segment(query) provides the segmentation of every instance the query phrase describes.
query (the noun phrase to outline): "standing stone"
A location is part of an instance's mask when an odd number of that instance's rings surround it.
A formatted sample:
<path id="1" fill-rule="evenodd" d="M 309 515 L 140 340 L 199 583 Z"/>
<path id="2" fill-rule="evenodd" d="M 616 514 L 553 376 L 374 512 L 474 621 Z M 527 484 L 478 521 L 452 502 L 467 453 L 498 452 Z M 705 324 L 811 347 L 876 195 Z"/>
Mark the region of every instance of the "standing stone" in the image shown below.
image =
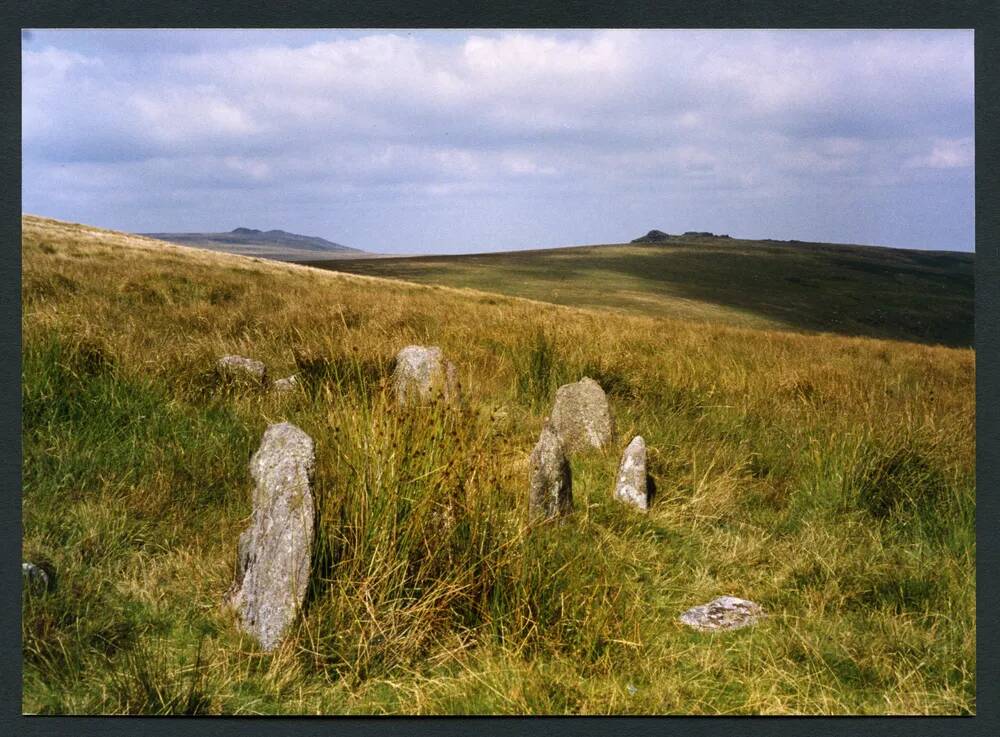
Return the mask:
<path id="1" fill-rule="evenodd" d="M 764 616 L 762 608 L 757 604 L 751 601 L 731 596 L 722 596 L 706 604 L 694 607 L 683 613 L 679 618 L 682 623 L 702 631 L 732 630 L 740 628 L 754 624 Z"/>
<path id="2" fill-rule="evenodd" d="M 240 378 L 262 384 L 266 383 L 266 367 L 262 362 L 241 356 L 235 355 L 227 355 L 218 360 L 216 366 L 219 373 L 232 378 Z"/>
<path id="3" fill-rule="evenodd" d="M 642 436 L 636 436 L 625 449 L 619 469 L 614 491 L 614 497 L 641 510 L 646 511 L 649 507 L 649 496 L 647 482 L 646 457 L 646 445 Z"/>
<path id="4" fill-rule="evenodd" d="M 557 391 L 551 415 L 552 425 L 562 440 L 568 453 L 593 448 L 601 448 L 611 439 L 613 428 L 609 405 L 605 393 L 598 383 L 592 379 L 585 377 L 578 382 L 561 386 Z"/>
<path id="5" fill-rule="evenodd" d="M 458 398 L 458 387 L 457 372 L 454 365 L 445 359 L 439 347 L 410 345 L 400 350 L 396 357 L 396 366 L 392 376 L 392 382 L 397 402 L 403 404 L 413 401 L 424 402 L 431 400 L 437 392 L 441 392 L 445 401 L 450 402 Z"/>
<path id="6" fill-rule="evenodd" d="M 264 650 L 270 650 L 279 644 L 302 604 L 308 584 L 314 528 L 314 506 L 311 486 L 315 460 L 314 443 L 303 431 L 288 422 L 270 426 L 264 434 L 261 445 L 250 461 L 250 470 L 256 484 L 253 494 L 253 514 L 250 527 L 241 534 L 238 549 L 235 582 L 228 595 L 229 603 L 237 610 L 244 630 L 256 637 Z"/>
<path id="7" fill-rule="evenodd" d="M 297 376 L 293 375 L 288 377 L 276 380 L 273 384 L 273 389 L 278 393 L 286 393 L 295 389 L 298 384 Z"/>
<path id="8" fill-rule="evenodd" d="M 561 439 L 547 421 L 530 456 L 529 518 L 533 521 L 540 519 L 548 519 L 568 514 L 573 511 L 572 483 L 570 466 Z"/>

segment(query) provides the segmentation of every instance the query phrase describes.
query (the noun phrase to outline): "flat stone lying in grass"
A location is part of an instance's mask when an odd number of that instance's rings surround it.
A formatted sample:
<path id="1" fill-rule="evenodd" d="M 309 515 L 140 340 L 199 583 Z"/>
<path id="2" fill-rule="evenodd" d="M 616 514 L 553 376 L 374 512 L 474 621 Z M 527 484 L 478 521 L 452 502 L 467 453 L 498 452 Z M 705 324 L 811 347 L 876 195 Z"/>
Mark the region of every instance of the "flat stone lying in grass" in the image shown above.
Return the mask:
<path id="1" fill-rule="evenodd" d="M 251 474 L 256 483 L 253 495 L 253 515 L 250 527 L 241 534 L 237 551 L 236 579 L 227 596 L 229 603 L 238 611 L 243 629 L 254 636 L 265 650 L 271 650 L 280 643 L 302 604 L 308 583 L 314 530 L 314 505 L 311 487 L 315 461 L 314 443 L 308 435 L 289 422 L 269 426 L 250 464 Z"/>
<path id="2" fill-rule="evenodd" d="M 458 400 L 458 381 L 455 366 L 444 358 L 441 349 L 436 346 L 426 346 L 410 345 L 400 350 L 396 357 L 396 365 L 392 377 L 392 385 L 398 403 L 405 404 L 413 401 L 424 402 L 431 401 L 439 391 L 446 402 Z"/>
<path id="3" fill-rule="evenodd" d="M 286 393 L 295 389 L 298 385 L 298 381 L 297 376 L 293 375 L 288 377 L 276 380 L 273 384 L 273 389 L 279 393 Z"/>
<path id="4" fill-rule="evenodd" d="M 54 588 L 55 580 L 54 571 L 48 570 L 44 567 L 30 562 L 22 562 L 22 573 L 26 590 L 33 594 L 40 594 L 50 591 Z"/>
<path id="5" fill-rule="evenodd" d="M 236 378 L 241 378 L 263 384 L 266 380 L 266 367 L 262 362 L 238 355 L 227 355 L 218 360 L 216 366 L 220 374 Z"/>
<path id="6" fill-rule="evenodd" d="M 644 511 L 649 509 L 649 496 L 646 465 L 646 445 L 642 436 L 636 436 L 630 443 L 625 450 L 622 457 L 614 490 L 614 497 L 619 500 Z"/>
<path id="7" fill-rule="evenodd" d="M 611 440 L 613 427 L 609 404 L 605 393 L 599 384 L 588 376 L 579 381 L 561 386 L 557 391 L 551 415 L 552 425 L 564 443 L 567 453 L 595 448 L 601 448 Z"/>
<path id="8" fill-rule="evenodd" d="M 570 466 L 561 439 L 547 422 L 542 430 L 540 437 L 530 456 L 529 518 L 533 521 L 541 519 L 549 519 L 568 514 L 573 511 L 572 482 Z"/>
<path id="9" fill-rule="evenodd" d="M 694 607 L 686 611 L 679 617 L 680 621 L 689 626 L 702 631 L 733 630 L 752 625 L 764 616 L 762 608 L 757 604 L 751 601 L 730 596 L 722 596 L 706 604 Z"/>

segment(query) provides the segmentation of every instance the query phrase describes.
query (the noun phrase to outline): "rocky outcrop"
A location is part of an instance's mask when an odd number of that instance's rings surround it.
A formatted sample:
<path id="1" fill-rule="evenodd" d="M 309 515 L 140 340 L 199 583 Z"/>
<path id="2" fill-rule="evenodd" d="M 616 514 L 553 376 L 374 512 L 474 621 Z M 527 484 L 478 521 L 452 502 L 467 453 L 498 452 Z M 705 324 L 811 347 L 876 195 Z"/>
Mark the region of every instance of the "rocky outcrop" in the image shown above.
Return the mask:
<path id="1" fill-rule="evenodd" d="M 664 232 L 655 229 L 648 232 L 645 236 L 632 240 L 631 243 L 655 243 L 667 241 L 671 239 L 670 235 Z"/>

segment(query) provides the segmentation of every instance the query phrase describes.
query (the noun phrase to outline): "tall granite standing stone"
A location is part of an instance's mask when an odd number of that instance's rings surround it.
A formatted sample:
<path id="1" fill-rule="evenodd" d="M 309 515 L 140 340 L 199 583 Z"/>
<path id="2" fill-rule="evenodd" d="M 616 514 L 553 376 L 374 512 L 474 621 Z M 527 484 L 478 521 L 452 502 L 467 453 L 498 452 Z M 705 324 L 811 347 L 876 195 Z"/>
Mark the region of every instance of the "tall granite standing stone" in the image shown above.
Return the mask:
<path id="1" fill-rule="evenodd" d="M 533 521 L 549 519 L 568 514 L 573 511 L 572 483 L 570 466 L 561 440 L 550 424 L 546 423 L 542 430 L 540 437 L 530 456 L 529 518 Z"/>
<path id="2" fill-rule="evenodd" d="M 219 374 L 226 377 L 264 384 L 266 383 L 266 366 L 260 361 L 237 355 L 228 355 L 220 358 L 217 362 L 216 367 Z"/>
<path id="3" fill-rule="evenodd" d="M 254 636 L 264 650 L 271 650 L 280 643 L 302 604 L 308 584 L 314 532 L 314 505 L 311 487 L 315 461 L 314 443 L 308 435 L 289 422 L 270 426 L 264 434 L 260 447 L 251 459 L 250 470 L 256 484 L 253 494 L 253 513 L 250 527 L 241 534 L 237 553 L 236 579 L 228 595 L 229 602 L 238 612 L 243 629 Z"/>
<path id="4" fill-rule="evenodd" d="M 458 381 L 456 367 L 444 358 L 441 349 L 436 346 L 425 346 L 411 345 L 400 350 L 396 357 L 396 365 L 392 377 L 392 383 L 397 402 L 403 404 L 414 402 L 426 402 L 434 398 L 437 392 L 441 393 L 445 401 L 452 402 L 458 398 Z"/>
<path id="5" fill-rule="evenodd" d="M 567 451 L 573 452 L 595 448 L 601 448 L 611 440 L 613 428 L 609 404 L 605 393 L 598 383 L 589 377 L 584 377 L 580 381 L 562 386 L 557 390 L 554 404 L 551 414 L 551 424 L 562 440 Z"/>
<path id="6" fill-rule="evenodd" d="M 614 490 L 614 498 L 647 512 L 649 506 L 649 496 L 646 465 L 646 445 L 642 436 L 636 436 L 630 443 L 624 451 L 618 473 Z"/>

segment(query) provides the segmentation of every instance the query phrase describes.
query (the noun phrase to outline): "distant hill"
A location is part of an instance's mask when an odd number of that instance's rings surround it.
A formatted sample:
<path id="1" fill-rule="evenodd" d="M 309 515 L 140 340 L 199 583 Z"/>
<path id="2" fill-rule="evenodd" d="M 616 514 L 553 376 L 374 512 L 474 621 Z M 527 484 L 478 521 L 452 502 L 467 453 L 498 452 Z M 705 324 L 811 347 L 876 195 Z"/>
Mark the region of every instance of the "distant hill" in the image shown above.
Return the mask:
<path id="1" fill-rule="evenodd" d="M 319 237 L 302 235 L 279 230 L 264 231 L 245 227 L 238 227 L 229 232 L 209 233 L 143 233 L 139 235 L 179 244 L 277 260 L 294 261 L 308 261 L 318 259 L 353 257 L 365 255 L 364 251 L 326 240 Z"/>
<path id="2" fill-rule="evenodd" d="M 611 308 L 636 314 L 773 329 L 833 333 L 958 346 L 973 346 L 974 255 L 970 253 L 912 250 L 882 247 L 765 240 L 747 240 L 701 232 L 675 235 L 654 231 L 633 243 L 470 255 L 313 261 L 308 265 L 353 273 L 489 291 L 566 305 Z"/>

